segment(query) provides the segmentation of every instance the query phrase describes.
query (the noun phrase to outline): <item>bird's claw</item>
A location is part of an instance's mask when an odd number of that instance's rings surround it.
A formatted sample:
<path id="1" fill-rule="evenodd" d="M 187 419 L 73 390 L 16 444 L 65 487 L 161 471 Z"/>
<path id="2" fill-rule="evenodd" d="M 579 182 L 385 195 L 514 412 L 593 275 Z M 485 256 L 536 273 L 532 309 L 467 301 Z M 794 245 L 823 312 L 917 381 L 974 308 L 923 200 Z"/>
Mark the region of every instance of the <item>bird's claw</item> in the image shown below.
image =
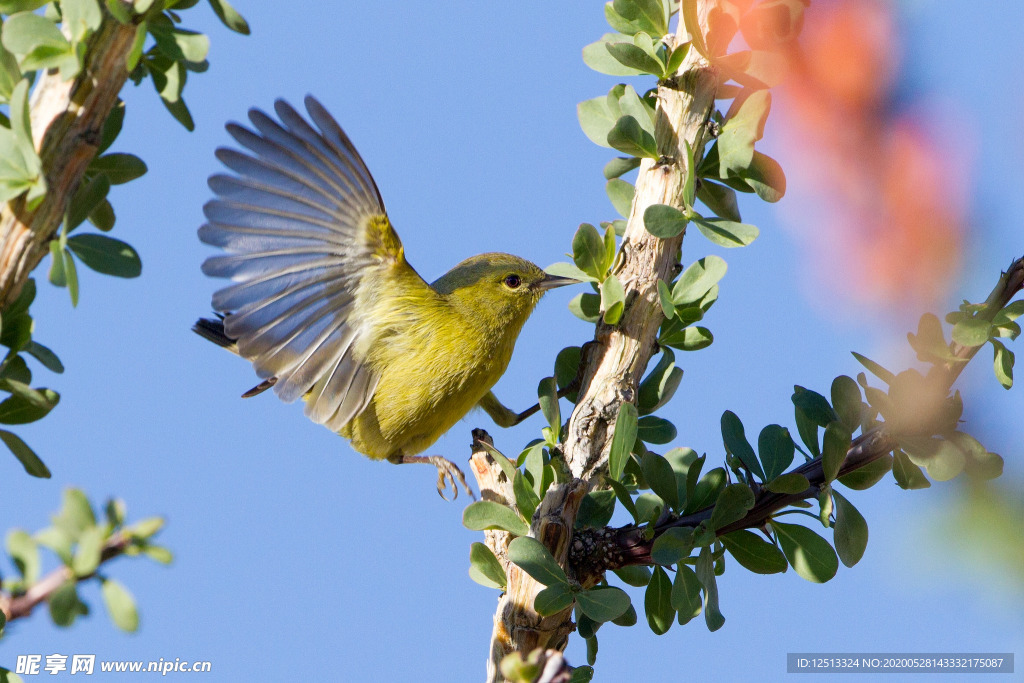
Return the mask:
<path id="1" fill-rule="evenodd" d="M 474 501 L 476 500 L 475 494 L 468 484 L 462 471 L 452 462 L 440 456 L 432 456 L 429 461 L 435 465 L 438 471 L 437 489 L 439 494 L 443 499 L 453 501 L 457 499 L 459 492 L 459 485 L 460 483 Z M 452 499 L 447 499 L 446 492 L 450 486 L 453 493 Z"/>

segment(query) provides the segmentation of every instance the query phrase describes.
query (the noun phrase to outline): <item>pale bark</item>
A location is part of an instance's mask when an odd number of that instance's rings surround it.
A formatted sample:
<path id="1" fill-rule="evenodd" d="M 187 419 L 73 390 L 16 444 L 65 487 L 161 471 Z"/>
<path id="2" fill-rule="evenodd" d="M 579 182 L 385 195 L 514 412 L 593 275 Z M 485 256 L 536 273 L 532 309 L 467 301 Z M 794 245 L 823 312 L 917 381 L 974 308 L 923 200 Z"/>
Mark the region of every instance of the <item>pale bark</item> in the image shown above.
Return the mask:
<path id="1" fill-rule="evenodd" d="M 71 81 L 63 81 L 57 71 L 51 71 L 42 75 L 36 85 L 31 100 L 31 122 L 34 141 L 42 162 L 48 189 L 42 202 L 33 210 L 27 210 L 23 197 L 6 203 L 0 209 L 0 310 L 4 310 L 18 295 L 31 272 L 48 252 L 48 244 L 58 230 L 71 199 L 77 189 L 87 167 L 96 155 L 101 139 L 102 128 L 128 76 L 125 60 L 133 43 L 136 29 L 134 25 L 122 25 L 105 11 L 101 26 L 90 38 L 82 72 Z"/>
<path id="2" fill-rule="evenodd" d="M 657 293 L 657 280 L 671 281 L 677 271 L 682 235 L 664 241 L 647 233 L 643 221 L 644 211 L 653 204 L 666 204 L 683 210 L 682 190 L 687 176 L 685 140 L 699 160 L 708 137 L 707 124 L 713 108 L 717 77 L 716 70 L 692 48 L 675 78 L 658 87 L 656 121 L 659 160 L 644 159 L 639 170 L 635 194 L 622 245 L 613 270 L 626 290 L 626 308 L 618 325 L 598 324 L 595 340 L 585 355 L 581 387 L 562 448 L 570 478 L 549 488 L 532 521 L 530 535 L 541 541 L 573 578 L 567 559 L 576 515 L 583 497 L 597 482 L 606 466 L 614 424 L 622 402 L 635 402 L 638 384 L 656 347 L 655 340 L 663 317 Z M 487 681 L 503 681 L 498 665 L 506 654 L 518 652 L 525 656 L 535 648 L 563 651 L 574 628 L 571 609 L 544 618 L 533 610 L 534 599 L 543 586 L 499 555 L 507 569 L 507 590 L 498 601 L 489 656 Z M 479 453 L 474 455 L 474 467 L 484 498 L 511 500 L 507 492 L 487 491 L 493 480 L 479 476 L 491 470 L 476 467 Z M 507 534 L 489 531 L 492 550 L 507 546 Z M 698 0 L 698 14 L 703 26 L 715 0 Z M 679 44 L 690 40 L 681 22 L 675 38 Z"/>

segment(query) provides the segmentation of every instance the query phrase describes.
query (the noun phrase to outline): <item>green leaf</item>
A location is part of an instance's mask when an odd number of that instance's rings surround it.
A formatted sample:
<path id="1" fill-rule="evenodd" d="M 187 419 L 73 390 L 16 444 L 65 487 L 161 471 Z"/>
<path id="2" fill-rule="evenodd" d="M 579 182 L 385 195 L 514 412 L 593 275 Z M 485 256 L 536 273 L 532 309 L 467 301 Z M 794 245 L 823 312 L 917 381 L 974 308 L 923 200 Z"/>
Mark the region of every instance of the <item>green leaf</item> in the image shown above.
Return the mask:
<path id="1" fill-rule="evenodd" d="M 907 437 L 900 440 L 900 446 L 914 464 L 924 467 L 931 478 L 940 481 L 948 481 L 963 471 L 965 464 L 965 457 L 963 451 L 950 441 L 941 439 L 911 438 Z"/>
<path id="2" fill-rule="evenodd" d="M 585 322 L 594 323 L 598 322 L 601 316 L 600 307 L 600 295 L 589 293 L 580 293 L 570 300 L 568 307 L 571 313 Z"/>
<path id="3" fill-rule="evenodd" d="M 516 471 L 513 478 L 513 490 L 517 507 L 521 515 L 527 520 L 531 520 L 536 509 L 540 503 L 540 498 L 520 471 Z"/>
<path id="4" fill-rule="evenodd" d="M 688 557 L 694 548 L 693 527 L 670 527 L 657 537 L 651 547 L 651 558 L 655 563 L 667 566 L 675 564 Z"/>
<path id="5" fill-rule="evenodd" d="M 640 565 L 631 565 L 613 570 L 616 576 L 628 585 L 636 587 L 646 587 L 650 581 L 652 573 L 648 567 Z"/>
<path id="6" fill-rule="evenodd" d="M 64 627 L 71 626 L 79 614 L 88 614 L 88 609 L 78 598 L 76 583 L 74 580 L 68 580 L 53 592 L 48 599 L 51 618 L 56 625 Z"/>
<path id="7" fill-rule="evenodd" d="M 74 195 L 69 206 L 65 222 L 65 230 L 69 232 L 79 226 L 106 198 L 110 189 L 110 182 L 106 175 L 101 174 L 95 176 L 81 185 Z"/>
<path id="8" fill-rule="evenodd" d="M 554 377 L 546 377 L 540 381 L 537 389 L 538 397 L 538 401 L 542 412 L 556 438 L 561 428 L 560 410 L 558 400 L 556 383 Z"/>
<path id="9" fill-rule="evenodd" d="M 77 270 L 73 257 L 66 248 L 62 253 L 63 259 L 63 266 L 64 276 L 73 308 L 77 305 L 79 298 L 79 288 Z"/>
<path id="10" fill-rule="evenodd" d="M 600 622 L 611 621 L 621 616 L 627 612 L 631 604 L 629 596 L 620 588 L 609 586 L 595 586 L 595 587 L 581 591 L 576 596 L 576 601 L 581 611 L 595 621 Z"/>
<path id="11" fill-rule="evenodd" d="M 600 285 L 601 297 L 601 309 L 603 313 L 604 322 L 609 325 L 614 325 L 618 323 L 624 310 L 625 297 L 625 293 L 622 285 L 615 275 L 609 274 Z"/>
<path id="12" fill-rule="evenodd" d="M 616 43 L 605 43 L 605 48 L 615 60 L 624 66 L 642 73 L 647 73 L 659 77 L 663 76 L 664 67 L 662 63 L 646 51 L 632 43 L 618 42 Z"/>
<path id="13" fill-rule="evenodd" d="M 618 481 L 610 478 L 610 476 L 605 478 L 605 483 L 609 485 L 613 490 L 618 501 L 631 515 L 635 523 L 640 523 L 640 519 L 631 495 L 624 485 Z"/>
<path id="14" fill-rule="evenodd" d="M 130 592 L 120 583 L 112 579 L 103 579 L 101 586 L 101 590 L 104 603 L 112 622 L 120 629 L 127 632 L 135 632 L 139 624 L 139 617 L 134 599 Z"/>
<path id="15" fill-rule="evenodd" d="M 678 507 L 676 478 L 671 466 L 665 458 L 652 452 L 646 452 L 641 459 L 641 469 L 649 487 L 672 508 Z M 649 418 L 641 418 L 638 423 L 638 432 L 641 439 L 643 439 L 643 431 L 644 421 Z"/>
<path id="16" fill-rule="evenodd" d="M 607 144 L 617 150 L 636 157 L 646 157 L 655 159 L 658 157 L 656 144 L 652 135 L 645 130 L 633 116 L 622 116 L 615 123 L 607 135 Z"/>
<path id="17" fill-rule="evenodd" d="M 250 35 L 250 29 L 246 21 L 230 4 L 227 0 L 209 0 L 211 7 L 220 20 L 231 30 L 244 35 Z"/>
<path id="18" fill-rule="evenodd" d="M 6 103 L 10 99 L 14 88 L 21 79 L 22 75 L 16 59 L 11 53 L 0 45 L 0 103 Z"/>
<path id="19" fill-rule="evenodd" d="M 72 568 L 76 576 L 80 578 L 93 574 L 99 566 L 104 538 L 104 529 L 98 526 L 92 526 L 83 530 L 78 540 L 78 546 L 73 559 Z"/>
<path id="20" fill-rule="evenodd" d="M 701 510 L 711 506 L 717 499 L 725 484 L 726 478 L 724 469 L 719 467 L 706 472 L 695 485 L 693 495 L 688 497 L 686 512 Z M 695 469 L 698 474 L 700 469 Z M 692 473 L 695 468 L 691 468 Z"/>
<path id="21" fill-rule="evenodd" d="M 713 243 L 726 248 L 741 247 L 746 246 L 753 242 L 759 234 L 758 228 L 754 225 L 741 223 L 718 218 L 706 218 L 694 216 L 693 221 L 703 235 Z"/>
<path id="22" fill-rule="evenodd" d="M 697 3 L 692 0 L 681 0 L 680 9 L 680 17 L 683 22 L 687 32 L 690 36 L 693 47 L 698 53 L 706 58 L 710 61 L 711 57 L 707 48 L 698 18 L 697 9 Z"/>
<path id="23" fill-rule="evenodd" d="M 132 537 L 141 540 L 147 540 L 161 530 L 165 522 L 163 518 L 157 517 L 152 517 L 139 521 L 128 527 L 124 531 Z"/>
<path id="24" fill-rule="evenodd" d="M 693 570 L 685 564 L 680 564 L 678 568 L 675 581 L 672 587 L 670 598 L 671 605 L 678 613 L 678 620 L 681 626 L 687 623 L 692 619 L 702 612 L 701 584 Z"/>
<path id="25" fill-rule="evenodd" d="M 504 590 L 506 582 L 506 576 L 501 564 L 490 549 L 484 543 L 475 542 L 471 544 L 469 576 L 472 580 L 479 584 L 489 588 L 498 588 Z"/>
<path id="26" fill-rule="evenodd" d="M 841 423 L 852 433 L 860 426 L 861 419 L 861 393 L 856 381 L 844 375 L 834 378 L 831 388 L 832 405 Z"/>
<path id="27" fill-rule="evenodd" d="M 5 430 L 0 430 L 0 439 L 15 456 L 29 475 L 40 478 L 50 478 L 51 474 L 49 470 L 30 447 L 19 437 L 13 433 Z"/>
<path id="28" fill-rule="evenodd" d="M 549 586 L 559 583 L 568 585 L 568 581 L 563 569 L 558 565 L 554 558 L 545 546 L 535 539 L 528 536 L 519 536 L 511 541 L 508 547 L 508 559 L 524 570 L 533 578 L 544 585 Z"/>
<path id="29" fill-rule="evenodd" d="M 173 555 L 170 550 L 161 546 L 149 545 L 148 544 L 142 547 L 142 553 L 151 559 L 162 564 L 168 565 L 173 562 Z"/>
<path id="30" fill-rule="evenodd" d="M 696 575 L 704 589 L 704 610 L 705 618 L 709 631 L 713 632 L 724 626 L 725 618 L 720 612 L 717 586 L 713 561 L 712 562 L 710 547 L 704 547 L 701 551 L 695 566 Z"/>
<path id="31" fill-rule="evenodd" d="M 40 48 L 51 48 L 56 51 L 71 54 L 71 45 L 54 23 L 40 15 L 28 11 L 14 14 L 4 21 L 0 38 L 4 47 L 13 54 L 20 55 L 27 55 Z"/>
<path id="32" fill-rule="evenodd" d="M 570 277 L 581 281 L 596 282 L 597 280 L 578 268 L 576 265 L 564 262 L 556 262 L 548 266 L 544 269 L 547 274 L 566 277 Z"/>
<path id="33" fill-rule="evenodd" d="M 96 0 L 61 0 L 62 25 L 65 31 L 69 31 L 74 42 L 80 42 L 90 33 L 99 28 L 102 20 L 102 13 Z"/>
<path id="34" fill-rule="evenodd" d="M 6 535 L 6 550 L 23 579 L 23 584 L 27 586 L 35 583 L 39 576 L 41 566 L 38 546 L 35 540 L 26 532 L 20 529 L 12 529 Z"/>
<path id="35" fill-rule="evenodd" d="M 644 227 L 651 234 L 662 239 L 670 239 L 682 233 L 685 229 L 688 221 L 684 214 L 676 208 L 663 204 L 653 204 L 644 210 Z"/>
<path id="36" fill-rule="evenodd" d="M 1009 350 L 999 341 L 992 339 L 992 343 L 994 352 L 994 373 L 1001 386 L 1007 389 L 1011 389 L 1013 382 L 1013 369 L 1015 358 L 1013 353 Z"/>
<path id="37" fill-rule="evenodd" d="M 73 252 L 90 268 L 100 273 L 126 278 L 138 277 L 141 273 L 142 266 L 141 261 L 136 251 L 129 245 L 119 240 L 99 234 L 81 234 L 70 237 L 67 242 L 69 249 Z"/>
<path id="38" fill-rule="evenodd" d="M 59 401 L 59 394 L 48 389 L 40 389 L 46 400 L 40 401 L 31 400 L 22 395 L 13 395 L 0 402 L 0 424 L 25 424 L 39 420 L 46 416 Z M 5 439 L 10 449 L 10 443 Z"/>
<path id="39" fill-rule="evenodd" d="M 634 606 L 631 604 L 624 613 L 611 621 L 618 626 L 629 627 L 634 626 L 638 621 L 638 616 Z"/>
<path id="40" fill-rule="evenodd" d="M 895 379 L 895 375 L 877 363 L 858 353 L 852 351 L 852 355 L 866 368 L 873 374 L 887 384 L 892 385 Z"/>
<path id="41" fill-rule="evenodd" d="M 784 555 L 775 545 L 746 530 L 737 530 L 720 537 L 722 543 L 739 564 L 750 571 L 760 574 L 769 574 L 785 572 L 788 564 Z"/>
<path id="42" fill-rule="evenodd" d="M 645 593 L 645 611 L 650 628 L 657 636 L 666 633 L 671 627 L 676 614 L 671 600 L 672 587 L 670 579 L 662 567 L 658 566 L 653 569 L 653 575 Z"/>
<path id="43" fill-rule="evenodd" d="M 765 474 L 751 446 L 745 437 L 744 428 L 739 418 L 732 411 L 724 411 L 721 420 L 721 429 L 724 443 L 728 451 L 740 459 L 746 467 L 750 471 L 763 481 L 765 480 Z"/>
<path id="44" fill-rule="evenodd" d="M 791 400 L 799 411 L 803 413 L 813 422 L 819 426 L 826 427 L 833 421 L 837 421 L 838 417 L 823 395 L 795 384 Z"/>
<path id="45" fill-rule="evenodd" d="M 615 11 L 626 20 L 633 22 L 642 27 L 641 30 L 646 32 L 653 36 L 662 36 L 668 33 L 668 18 L 667 9 L 660 0 L 615 0 L 612 4 Z"/>
<path id="46" fill-rule="evenodd" d="M 726 172 L 746 170 L 753 162 L 755 143 L 762 138 L 771 103 L 771 95 L 766 89 L 751 92 L 744 98 L 742 92 L 733 105 L 736 110 L 723 125 L 717 143 L 720 169 Z"/>
<path id="47" fill-rule="evenodd" d="M 130 72 L 134 71 L 137 67 L 142 56 L 146 38 L 148 34 L 149 25 L 146 21 L 142 21 L 136 27 L 133 42 L 126 56 L 125 61 L 126 69 Z"/>
<path id="48" fill-rule="evenodd" d="M 551 616 L 569 608 L 573 603 L 573 594 L 568 584 L 562 583 L 555 583 L 539 591 L 535 599 L 534 608 L 537 613 L 543 616 Z"/>
<path id="49" fill-rule="evenodd" d="M 655 133 L 655 109 L 646 99 L 640 97 L 634 88 L 630 85 L 626 85 L 618 102 L 621 116 L 632 116 L 638 123 L 643 130 L 653 137 Z"/>
<path id="50" fill-rule="evenodd" d="M 138 157 L 128 153 L 112 153 L 95 158 L 88 167 L 87 172 L 95 174 L 102 173 L 107 177 L 112 185 L 127 183 L 144 175 L 148 169 L 144 161 Z"/>
<path id="51" fill-rule="evenodd" d="M 866 521 L 859 511 L 842 495 L 833 489 L 832 493 L 835 503 L 836 521 L 834 531 L 835 550 L 845 566 L 852 567 L 861 559 L 865 551 L 868 540 L 868 529 Z"/>
<path id="52" fill-rule="evenodd" d="M 73 541 L 77 541 L 84 531 L 96 526 L 96 519 L 89 500 L 81 490 L 72 488 L 64 490 L 61 510 L 53 520 L 55 526 L 69 536 Z"/>
<path id="53" fill-rule="evenodd" d="M 886 455 L 837 479 L 840 483 L 853 490 L 866 490 L 882 479 L 893 468 L 893 456 Z"/>
<path id="54" fill-rule="evenodd" d="M 992 324 L 988 321 L 978 317 L 961 320 L 953 328 L 952 333 L 952 337 L 955 342 L 966 347 L 973 347 L 980 346 L 987 342 L 992 332 Z"/>
<path id="55" fill-rule="evenodd" d="M 678 387 L 683 376 L 683 371 L 677 367 L 674 361 L 674 355 L 669 348 L 663 348 L 661 356 L 655 367 L 641 383 L 638 392 L 638 414 L 649 414 L 661 408 L 672 398 Z"/>
<path id="56" fill-rule="evenodd" d="M 662 334 L 659 338 L 659 343 L 665 345 L 684 351 L 695 351 L 700 350 L 709 346 L 713 343 L 713 334 L 706 328 L 698 326 L 696 327 L 686 327 L 682 329 L 674 331 L 668 334 Z"/>
<path id="57" fill-rule="evenodd" d="M 775 531 L 787 559 L 801 577 L 811 582 L 822 583 L 828 581 L 836 574 L 838 567 L 838 559 L 835 552 L 825 539 L 806 527 L 793 524 L 786 524 L 773 520 L 769 523 Z"/>
<path id="58" fill-rule="evenodd" d="M 660 417 L 649 415 L 639 419 L 638 424 L 638 436 L 643 442 L 658 445 L 669 443 L 675 439 L 677 434 L 676 427 L 669 421 Z"/>
<path id="59" fill-rule="evenodd" d="M 785 196 L 785 174 L 782 169 L 774 159 L 755 150 L 754 159 L 750 167 L 738 172 L 738 176 L 749 186 L 753 189 L 762 200 L 771 204 L 777 202 Z"/>
<path id="60" fill-rule="evenodd" d="M 519 536 L 529 533 L 529 527 L 519 516 L 515 511 L 508 507 L 492 501 L 476 501 L 465 508 L 463 515 L 463 525 L 470 530 L 480 531 L 490 529 L 500 529 Z"/>
<path id="61" fill-rule="evenodd" d="M 716 531 L 743 518 L 754 505 L 755 500 L 753 492 L 747 485 L 738 483 L 726 486 L 720 494 L 707 524 L 712 529 Z"/>
<path id="62" fill-rule="evenodd" d="M 841 422 L 835 421 L 828 424 L 825 430 L 822 452 L 822 465 L 825 478 L 825 483 L 829 483 L 835 479 L 850 448 L 852 436 L 849 430 Z"/>
<path id="63" fill-rule="evenodd" d="M 631 403 L 623 402 L 620 406 L 614 429 L 609 458 L 609 477 L 616 482 L 620 480 L 637 435 L 638 416 L 636 407 Z"/>
<path id="64" fill-rule="evenodd" d="M 23 349 L 24 352 L 32 356 L 44 366 L 51 371 L 59 374 L 64 372 L 64 367 L 59 359 L 54 352 L 47 347 L 35 341 L 30 341 Z"/>
<path id="65" fill-rule="evenodd" d="M 618 213 L 625 218 L 629 216 L 635 192 L 635 187 L 630 183 L 619 178 L 615 178 L 608 181 L 606 185 L 606 192 L 613 206 Z"/>
<path id="66" fill-rule="evenodd" d="M 608 51 L 607 45 L 611 43 L 621 43 L 628 42 L 631 38 L 621 33 L 610 33 L 604 35 L 601 39 L 584 47 L 582 51 L 582 57 L 585 64 L 592 69 L 600 73 L 617 76 L 634 76 L 641 75 L 643 71 L 625 66 Z M 605 143 L 598 143 L 605 147 Z"/>
<path id="67" fill-rule="evenodd" d="M 727 270 L 727 264 L 721 257 L 710 255 L 694 262 L 685 270 L 677 281 L 672 292 L 673 302 L 677 305 L 692 304 L 699 301 L 716 284 L 723 278 Z"/>
<path id="68" fill-rule="evenodd" d="M 619 107 L 618 100 L 624 90 L 624 86 L 621 91 L 612 90 L 608 95 L 594 98 L 581 102 L 577 106 L 577 114 L 580 127 L 589 139 L 596 144 L 603 147 L 610 147 L 607 138 L 609 133 L 621 114 Z"/>
<path id="69" fill-rule="evenodd" d="M 697 189 L 696 197 L 702 201 L 707 207 L 719 217 L 731 221 L 742 222 L 735 190 L 729 187 L 703 179 Z"/>
<path id="70" fill-rule="evenodd" d="M 611 264 L 606 262 L 604 240 L 593 225 L 582 223 L 575 234 L 572 244 L 574 262 L 580 269 L 598 281 L 603 279 L 608 268 Z"/>
<path id="71" fill-rule="evenodd" d="M 789 431 L 779 425 L 773 424 L 763 428 L 758 437 L 758 453 L 764 469 L 765 481 L 770 481 L 776 479 L 789 467 L 793 460 L 795 452 L 795 446 Z"/>
<path id="72" fill-rule="evenodd" d="M 569 386 L 575 379 L 578 373 L 581 360 L 581 355 L 582 351 L 581 347 L 571 346 L 564 348 L 557 354 L 554 367 L 554 371 L 558 388 L 563 389 Z M 572 394 L 567 396 L 571 401 L 574 400 Z"/>
<path id="73" fill-rule="evenodd" d="M 659 298 L 659 303 L 662 309 L 662 312 L 666 320 L 671 320 L 675 315 L 675 309 L 671 297 L 671 292 L 664 280 L 658 279 L 657 286 Z"/>
<path id="74" fill-rule="evenodd" d="M 810 483 L 804 475 L 796 472 L 783 474 L 770 479 L 766 486 L 768 490 L 775 493 L 790 494 L 796 494 L 805 491 L 810 487 Z"/>
<path id="75" fill-rule="evenodd" d="M 110 203 L 109 200 L 102 200 L 99 204 L 89 215 L 89 220 L 94 226 L 103 231 L 109 231 L 113 228 L 116 221 L 116 216 Z"/>
<path id="76" fill-rule="evenodd" d="M 639 167 L 641 159 L 634 157 L 617 157 L 608 162 L 603 169 L 604 178 L 608 179 L 616 178 L 626 173 Z"/>
<path id="77" fill-rule="evenodd" d="M 595 528 L 599 529 L 605 526 L 610 522 L 615 506 L 616 496 L 613 490 L 597 490 L 588 492 L 582 499 L 575 523 L 576 528 Z"/>
<path id="78" fill-rule="evenodd" d="M 928 488 L 932 485 L 919 467 L 910 460 L 906 453 L 897 449 L 894 456 L 892 471 L 897 484 L 902 488 L 908 490 Z"/>

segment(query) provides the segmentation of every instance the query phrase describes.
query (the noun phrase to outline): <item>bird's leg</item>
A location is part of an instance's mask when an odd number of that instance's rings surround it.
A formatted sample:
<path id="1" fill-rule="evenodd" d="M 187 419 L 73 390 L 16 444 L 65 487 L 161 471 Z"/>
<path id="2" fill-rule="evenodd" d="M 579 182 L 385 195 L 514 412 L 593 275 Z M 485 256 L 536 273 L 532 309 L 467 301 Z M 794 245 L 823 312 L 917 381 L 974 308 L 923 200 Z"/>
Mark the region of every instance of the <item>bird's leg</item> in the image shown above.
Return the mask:
<path id="1" fill-rule="evenodd" d="M 438 470 L 437 490 L 440 496 L 448 501 L 445 492 L 450 485 L 453 492 L 452 502 L 457 498 L 459 492 L 458 483 L 462 485 L 473 500 L 476 500 L 475 494 L 468 484 L 462 471 L 452 462 L 441 456 L 414 456 L 397 454 L 389 457 L 388 461 L 394 464 L 425 463 L 433 464 Z"/>
<path id="2" fill-rule="evenodd" d="M 505 428 L 517 425 L 540 410 L 539 403 L 532 406 L 521 412 L 517 413 L 502 404 L 492 392 L 488 392 L 478 404 L 492 419 L 499 426 Z M 557 392 L 558 398 L 562 398 L 579 389 L 579 382 L 574 379 L 570 384 Z"/>

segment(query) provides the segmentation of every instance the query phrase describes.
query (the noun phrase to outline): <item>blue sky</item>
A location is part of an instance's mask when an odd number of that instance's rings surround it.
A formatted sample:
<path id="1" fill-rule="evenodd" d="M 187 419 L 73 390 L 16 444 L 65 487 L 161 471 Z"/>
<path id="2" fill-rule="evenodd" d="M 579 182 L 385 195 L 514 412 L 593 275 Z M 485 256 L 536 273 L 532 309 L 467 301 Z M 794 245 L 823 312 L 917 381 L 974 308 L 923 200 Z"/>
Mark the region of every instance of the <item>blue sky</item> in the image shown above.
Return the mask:
<path id="1" fill-rule="evenodd" d="M 135 594 L 143 619 L 138 634 L 124 635 L 110 625 L 94 585 L 82 590 L 95 611 L 70 629 L 56 629 L 43 612 L 10 626 L 0 648 L 0 663 L 12 668 L 17 654 L 94 653 L 101 659 L 212 661 L 206 680 L 480 680 L 498 592 L 478 586 L 467 577 L 469 544 L 480 537 L 460 526 L 464 498 L 452 505 L 437 497 L 432 469 L 373 463 L 269 394 L 245 401 L 238 395 L 254 384 L 251 368 L 188 331 L 219 283 L 202 277 L 198 264 L 212 252 L 197 241 L 209 174 L 221 171 L 212 150 L 230 141 L 222 125 L 282 96 L 296 103 L 313 92 L 345 127 L 373 172 L 411 263 L 430 281 L 467 256 L 486 251 L 511 251 L 543 265 L 562 259 L 577 224 L 612 218 L 600 170 L 611 153 L 588 142 L 576 124 L 575 103 L 604 93 L 616 80 L 585 68 L 579 50 L 606 31 L 600 3 L 305 3 L 301 11 L 282 11 L 282 2 L 237 2 L 254 31 L 246 38 L 224 31 L 205 5 L 186 12 L 187 25 L 211 34 L 210 71 L 191 78 L 184 94 L 198 126 L 191 135 L 171 120 L 148 83 L 125 91 L 128 119 L 114 150 L 134 152 L 149 164 L 150 174 L 112 194 L 119 221 L 113 234 L 132 243 L 143 256 L 143 277 L 127 282 L 83 272 L 79 308 L 43 281 L 35 307 L 36 337 L 62 356 L 66 374 L 36 379 L 62 392 L 62 403 L 47 419 L 19 431 L 55 472 L 51 480 L 30 479 L 12 457 L 0 457 L 0 477 L 8 484 L 2 527 L 42 528 L 68 486 L 82 487 L 94 500 L 123 496 L 134 519 L 161 513 L 169 522 L 161 538 L 177 555 L 169 569 L 143 560 L 118 560 L 107 570 Z M 644 626 L 601 629 L 596 681 L 617 681 L 636 671 L 663 678 L 683 672 L 693 680 L 784 679 L 786 652 L 1012 651 L 1024 642 L 1020 592 L 1007 598 L 998 580 L 944 543 L 940 517 L 958 493 L 956 484 L 905 493 L 889 481 L 850 497 L 867 518 L 872 535 L 864 561 L 822 586 L 794 575 L 754 576 L 732 564 L 719 583 L 726 625 L 710 634 L 699 619 L 657 638 Z M 825 390 L 835 375 L 859 372 L 850 349 L 895 364 L 906 361 L 904 333 L 916 326 L 916 315 L 849 313 L 808 298 L 806 252 L 780 224 L 776 209 L 744 197 L 743 216 L 761 227 L 761 237 L 749 248 L 726 253 L 695 235 L 686 238 L 684 262 L 717 252 L 730 262 L 721 297 L 708 319 L 716 344 L 680 359 L 687 374 L 666 414 L 680 429 L 679 443 L 722 458 L 719 416 L 730 408 L 753 430 L 772 422 L 790 424 L 792 384 Z M 988 3 L 968 27 L 949 2 L 923 1 L 903 5 L 907 83 L 919 95 L 954 104 L 977 148 L 972 228 L 947 309 L 963 297 L 981 300 L 1012 256 L 1024 253 L 1021 183 L 1021 7 L 1012 0 Z M 508 372 L 495 389 L 506 404 L 526 408 L 561 347 L 587 341 L 590 329 L 565 310 L 573 290 L 549 293 L 525 328 Z M 1000 389 L 982 357 L 962 378 L 968 419 L 986 445 L 1006 457 L 1006 483 L 1021 487 L 1024 391 Z M 470 428 L 487 427 L 507 454 L 540 433 L 541 417 L 504 432 L 475 412 L 430 449 L 461 463 L 467 460 Z M 771 147 L 770 121 L 765 151 L 785 163 L 785 150 Z M 569 658 L 583 664 L 583 643 L 574 639 Z"/>

